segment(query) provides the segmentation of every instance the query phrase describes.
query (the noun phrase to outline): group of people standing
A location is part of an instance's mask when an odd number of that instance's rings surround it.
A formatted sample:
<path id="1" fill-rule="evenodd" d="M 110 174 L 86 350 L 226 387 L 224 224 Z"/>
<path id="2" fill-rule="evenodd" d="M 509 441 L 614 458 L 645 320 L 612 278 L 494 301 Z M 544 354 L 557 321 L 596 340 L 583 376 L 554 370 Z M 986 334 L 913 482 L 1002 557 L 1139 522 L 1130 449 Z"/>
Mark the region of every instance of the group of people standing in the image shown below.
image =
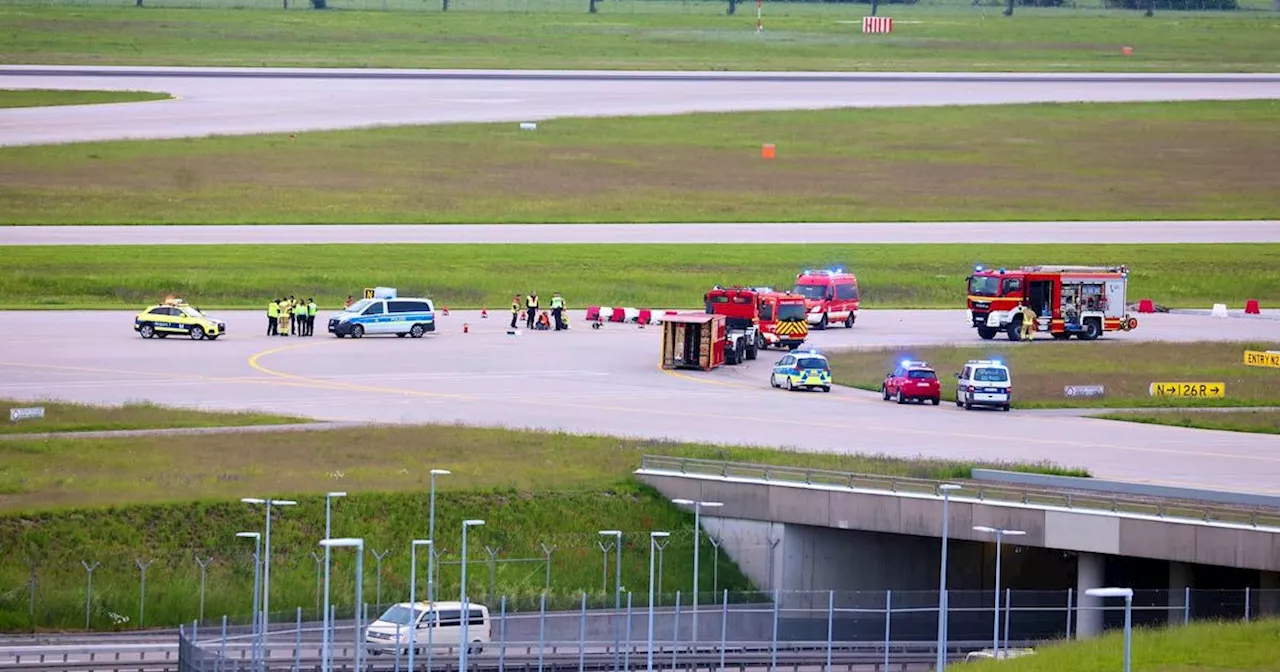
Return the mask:
<path id="1" fill-rule="evenodd" d="M 304 301 L 291 296 L 269 302 L 267 307 L 268 325 L 267 336 L 288 336 L 292 334 L 301 337 L 314 335 L 314 325 L 317 312 L 317 305 L 313 298 L 308 298 Z"/>
<path id="2" fill-rule="evenodd" d="M 523 306 L 520 294 L 514 295 L 512 300 L 510 328 L 515 329 L 522 310 L 526 313 L 525 322 L 526 328 L 532 330 L 551 330 L 554 319 L 554 331 L 566 330 L 569 328 L 564 315 L 564 300 L 558 292 L 553 294 L 551 301 L 551 319 L 545 310 L 539 315 L 539 300 L 536 292 L 532 292 L 523 298 Z"/>

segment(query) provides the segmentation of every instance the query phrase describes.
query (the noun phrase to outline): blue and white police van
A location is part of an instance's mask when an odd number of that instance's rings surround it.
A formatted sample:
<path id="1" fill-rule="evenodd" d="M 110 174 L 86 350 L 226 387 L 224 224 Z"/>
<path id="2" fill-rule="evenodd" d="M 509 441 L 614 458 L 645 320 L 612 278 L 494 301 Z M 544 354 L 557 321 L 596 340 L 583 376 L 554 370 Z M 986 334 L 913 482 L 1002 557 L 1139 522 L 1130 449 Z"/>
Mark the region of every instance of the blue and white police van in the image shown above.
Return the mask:
<path id="1" fill-rule="evenodd" d="M 383 335 L 394 334 L 399 337 L 409 336 L 420 339 L 425 333 L 436 331 L 434 304 L 430 299 L 398 297 L 395 288 L 378 287 L 372 292 L 367 292 L 365 298 L 351 305 L 328 320 L 328 331 L 339 338 L 347 337 L 360 338 L 366 335 Z"/>

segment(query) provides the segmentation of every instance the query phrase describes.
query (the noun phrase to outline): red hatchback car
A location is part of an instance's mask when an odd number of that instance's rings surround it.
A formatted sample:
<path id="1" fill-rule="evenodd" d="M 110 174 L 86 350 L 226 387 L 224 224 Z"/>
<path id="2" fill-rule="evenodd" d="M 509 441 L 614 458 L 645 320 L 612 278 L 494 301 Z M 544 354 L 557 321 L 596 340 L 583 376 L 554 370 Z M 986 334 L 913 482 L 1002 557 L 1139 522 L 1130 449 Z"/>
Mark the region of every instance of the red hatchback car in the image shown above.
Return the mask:
<path id="1" fill-rule="evenodd" d="M 940 383 L 936 373 L 926 362 L 903 360 L 896 369 L 888 374 L 882 384 L 882 396 L 884 400 L 895 399 L 899 405 L 909 400 L 922 402 L 931 401 L 936 407 L 940 402 Z"/>

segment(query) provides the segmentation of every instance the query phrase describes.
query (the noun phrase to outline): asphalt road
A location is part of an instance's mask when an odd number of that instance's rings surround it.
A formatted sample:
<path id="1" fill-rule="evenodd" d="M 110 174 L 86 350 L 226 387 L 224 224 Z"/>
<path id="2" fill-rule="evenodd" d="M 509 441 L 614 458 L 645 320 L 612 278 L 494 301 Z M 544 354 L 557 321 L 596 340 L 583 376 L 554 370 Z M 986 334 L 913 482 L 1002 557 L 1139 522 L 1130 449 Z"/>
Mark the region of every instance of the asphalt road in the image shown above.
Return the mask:
<path id="1" fill-rule="evenodd" d="M 569 72 L 188 68 L 116 67 L 0 66 L 0 88 L 123 89 L 162 91 L 177 95 L 177 100 L 102 105 L 0 110 L 0 146 L 124 139 L 173 138 L 219 134 L 282 133 L 392 125 L 462 122 L 522 122 L 564 117 L 640 115 L 757 110 L 1048 102 L 1112 102 L 1280 98 L 1280 75 L 1127 75 L 864 73 Z"/>
<path id="2" fill-rule="evenodd" d="M 574 312 L 578 327 L 566 333 L 538 332 L 509 336 L 501 314 L 488 318 L 458 311 L 440 319 L 441 331 L 421 340 L 379 337 L 337 340 L 322 333 L 313 339 L 265 337 L 265 317 L 257 313 L 226 313 L 230 335 L 215 342 L 192 342 L 186 339 L 142 340 L 131 329 L 132 312 L 0 313 L 0 331 L 7 334 L 6 351 L 0 358 L 0 397 L 53 397 L 82 402 L 120 403 L 140 399 L 184 407 L 257 410 L 304 415 L 327 421 L 398 423 L 451 422 L 831 452 L 864 452 L 945 458 L 1053 462 L 1086 467 L 1101 478 L 1271 494 L 1280 493 L 1280 436 L 1179 429 L 1032 412 L 963 411 L 951 405 L 898 407 L 866 392 L 836 388 L 830 393 L 789 393 L 767 386 L 769 367 L 780 353 L 767 351 L 755 362 L 705 373 L 660 371 L 658 329 L 614 324 L 597 331 L 582 327 L 582 313 Z M 816 347 L 893 345 L 920 344 L 979 342 L 958 311 L 867 311 L 853 330 L 835 329 L 813 335 Z M 1275 339 L 1275 320 L 1234 317 L 1227 322 L 1201 315 L 1143 315 L 1140 330 L 1106 340 Z M 1104 342 L 1044 344 L 1030 347 L 1108 347 Z M 1012 345 L 996 341 L 993 350 Z"/>
<path id="3" fill-rule="evenodd" d="M 410 225 L 112 226 L 0 226 L 0 245 L 150 245 L 297 244 L 300 239 L 310 244 L 380 243 L 403 244 L 528 243 L 580 244 L 595 243 L 700 244 L 735 243 L 757 244 L 998 243 L 1052 244 L 1056 243 L 1117 244 L 1191 243 L 1280 243 L 1280 221 L 1011 222 L 863 223 L 543 224 Z"/>

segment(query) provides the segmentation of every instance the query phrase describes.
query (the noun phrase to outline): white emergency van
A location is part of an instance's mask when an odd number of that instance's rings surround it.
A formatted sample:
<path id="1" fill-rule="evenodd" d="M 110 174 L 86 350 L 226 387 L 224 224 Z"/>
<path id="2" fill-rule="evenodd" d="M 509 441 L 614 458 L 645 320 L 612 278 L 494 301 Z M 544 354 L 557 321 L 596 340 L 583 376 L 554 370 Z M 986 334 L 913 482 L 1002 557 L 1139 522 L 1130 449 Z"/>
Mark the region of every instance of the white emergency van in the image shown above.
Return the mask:
<path id="1" fill-rule="evenodd" d="M 425 334 L 436 330 L 434 305 L 430 299 L 398 297 L 394 289 L 379 288 L 377 293 L 352 304 L 342 311 L 330 317 L 327 330 L 339 338 L 347 337 L 360 338 L 366 335 L 395 335 L 402 338 L 406 336 L 420 338 Z"/>
<path id="2" fill-rule="evenodd" d="M 398 649 L 407 656 L 410 639 L 410 627 L 417 627 L 412 639 L 416 655 L 425 652 L 428 647 L 438 651 L 443 647 L 457 647 L 462 641 L 462 603 L 456 602 L 434 602 L 420 602 L 413 604 L 406 602 L 395 604 L 389 608 L 366 628 L 366 644 L 374 654 L 393 653 Z M 482 652 L 485 644 L 491 642 L 491 624 L 489 612 L 486 606 L 474 603 L 469 605 L 469 617 L 466 636 L 470 644 L 469 653 L 478 654 Z"/>

